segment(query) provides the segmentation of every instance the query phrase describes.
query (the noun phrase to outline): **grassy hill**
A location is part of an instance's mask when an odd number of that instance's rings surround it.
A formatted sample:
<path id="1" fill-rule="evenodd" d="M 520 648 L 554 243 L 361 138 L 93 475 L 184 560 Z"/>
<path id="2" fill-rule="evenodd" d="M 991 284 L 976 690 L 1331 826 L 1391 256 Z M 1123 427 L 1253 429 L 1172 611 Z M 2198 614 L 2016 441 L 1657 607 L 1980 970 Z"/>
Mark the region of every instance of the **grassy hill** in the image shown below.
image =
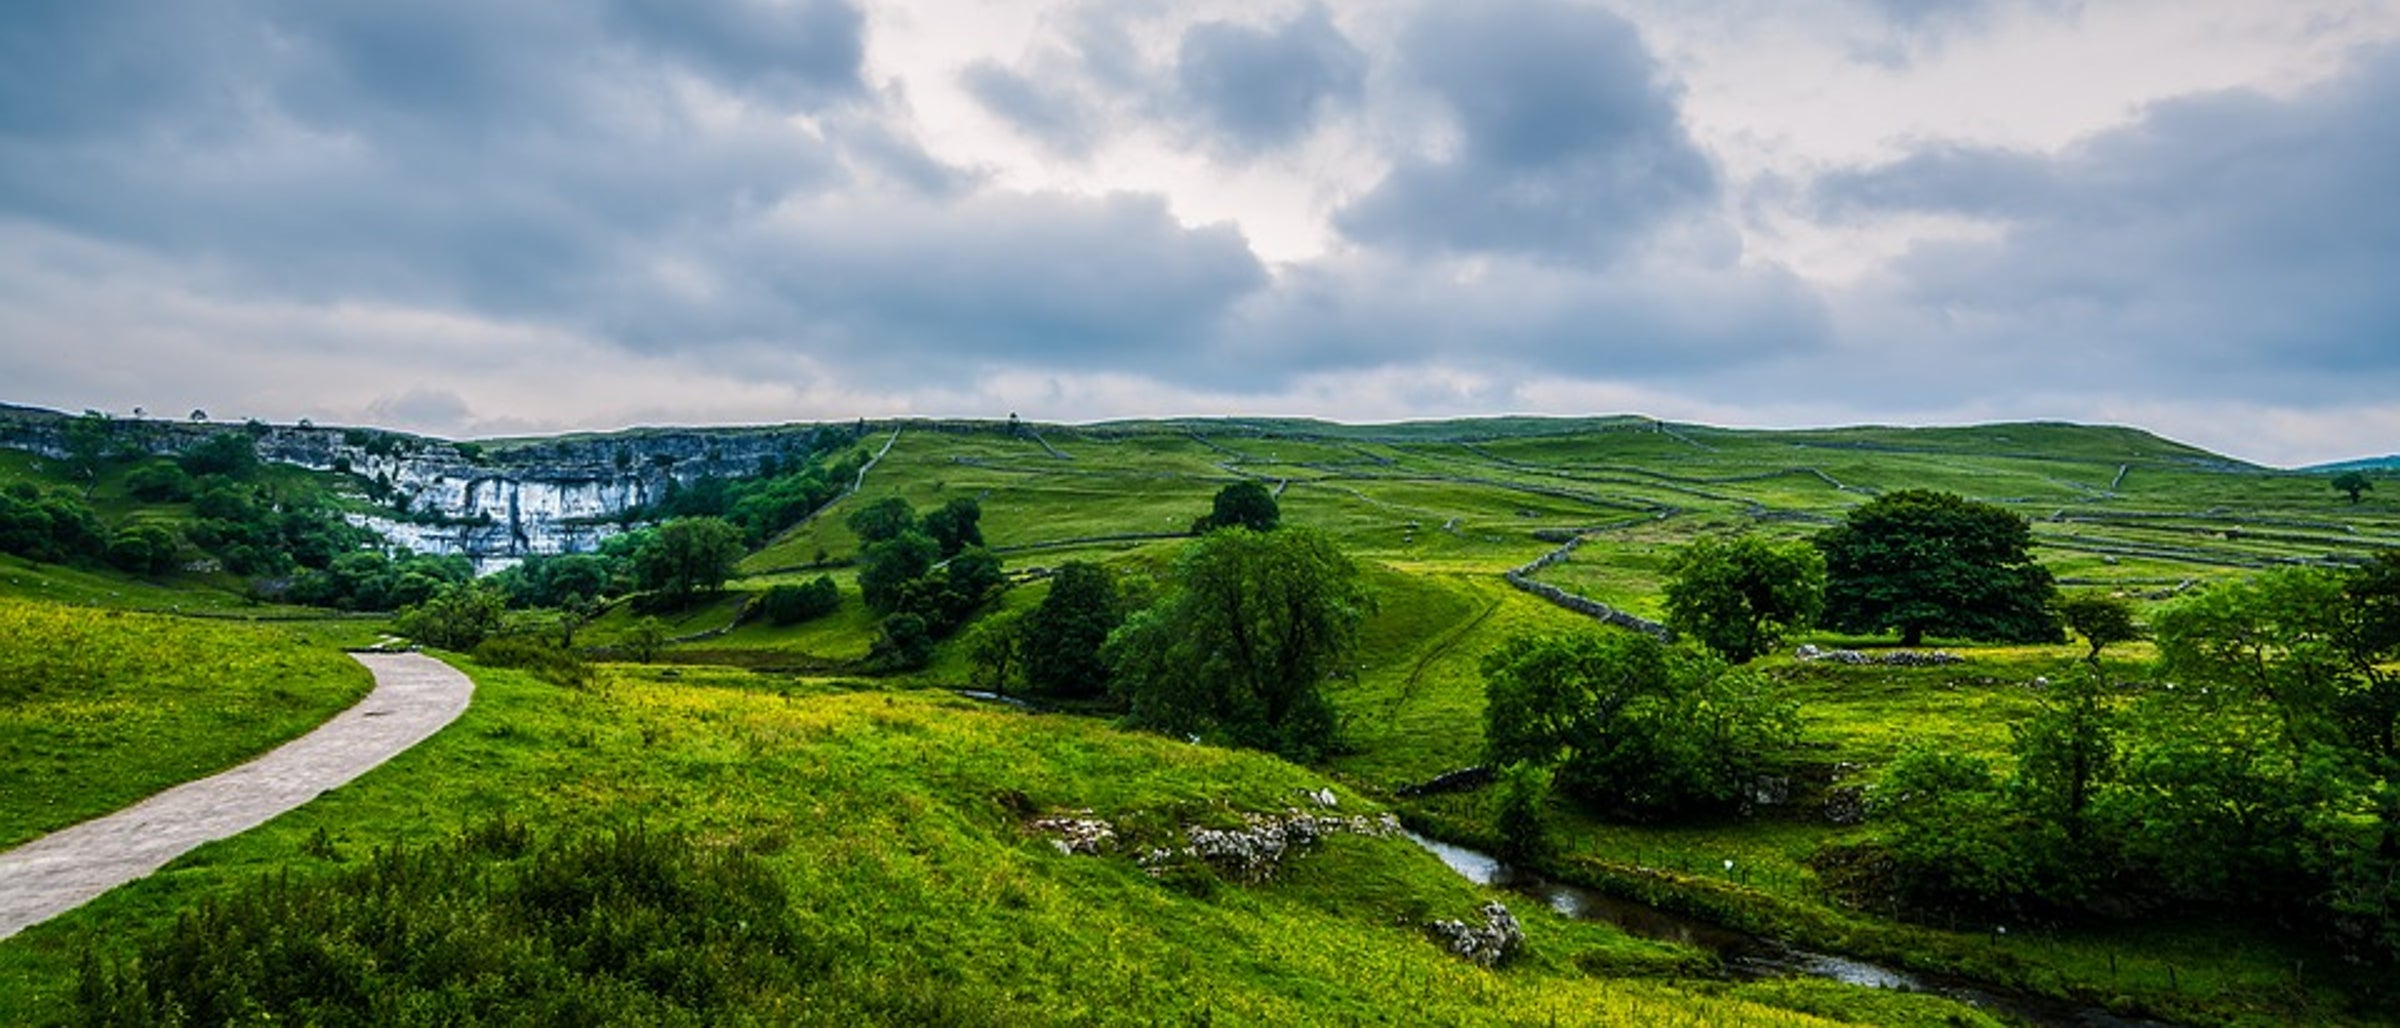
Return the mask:
<path id="1" fill-rule="evenodd" d="M 1481 894 L 1399 839 L 1335 837 L 1269 884 L 1170 887 L 1127 856 L 1060 855 L 1030 824 L 1079 810 L 1168 839 L 1187 822 L 1227 827 L 1331 783 L 1347 812 L 1392 810 L 1457 839 L 1491 838 L 1492 797 L 1480 792 L 1406 800 L 1402 788 L 1482 759 L 1482 655 L 1514 633 L 1589 628 L 1591 621 L 1508 586 L 1501 574 L 1576 543 L 1533 577 L 1643 616 L 1657 616 L 1660 567 L 1670 549 L 1710 533 L 1810 534 L 1881 491 L 1931 487 L 2006 506 L 2032 520 L 2038 555 L 2069 587 L 2118 591 L 2146 605 L 2274 565 L 2353 562 L 2400 541 L 2400 493 L 2351 506 L 2316 475 L 2262 469 L 2131 429 L 2039 423 L 1932 429 L 1730 430 L 1628 418 L 1498 418 L 1351 427 L 1297 419 L 1194 419 L 1067 426 L 921 421 L 869 423 L 866 442 L 891 447 L 852 494 L 758 548 L 723 597 L 671 616 L 664 668 L 617 666 L 586 692 L 480 669 L 477 708 L 427 748 L 258 832 L 203 851 L 171 871 L 0 948 L 0 1022 L 62 1015 L 81 947 L 128 956 L 196 901 L 238 893 L 265 870 L 334 879 L 391 844 L 440 848 L 504 813 L 567 845 L 635 821 L 758 858 L 792 907 L 818 983 L 753 998 L 793 1019 L 1201 1020 L 1773 1022 L 1801 1011 L 1881 1024 L 1971 1015 L 1952 1005 L 1811 981 L 1737 983 L 1711 977 L 1703 953 L 1648 943 L 1511 898 L 1534 941 L 1528 961 L 1496 973 L 1470 969 L 1427 940 L 1419 921 L 1470 915 Z M 856 505 L 897 494 L 921 509 L 975 497 L 985 537 L 1017 573 L 1076 559 L 1109 563 L 1137 583 L 1161 574 L 1218 488 L 1244 478 L 1269 485 L 1290 521 L 1326 530 L 1363 563 L 1372 601 L 1355 675 L 1331 691 L 1350 745 L 1319 769 L 1122 733 L 1101 720 L 980 708 L 932 690 L 966 684 L 964 653 L 947 645 L 927 670 L 868 682 L 858 668 L 876 631 L 847 566 L 859 548 L 842 519 Z M 1867 783 L 1909 738 L 1940 737 L 2002 755 L 2010 721 L 2034 707 L 2028 683 L 2080 656 L 2081 647 L 1951 647 L 1967 661 L 1945 668 L 1843 668 L 1770 657 L 1763 666 L 1802 707 L 1808 782 L 1791 804 L 1726 824 L 1645 828 L 1565 815 L 1566 866 L 1596 884 L 1770 935 L 2082 1005 L 2200 1020 L 2375 1020 L 2377 987 L 2267 926 L 2204 920 L 2124 925 L 1906 925 L 1830 898 L 1809 856 L 1860 829 L 1827 823 L 1813 805 L 1829 789 Z M 113 606 L 242 611 L 235 584 L 200 575 L 141 582 L 102 572 L 0 560 L 0 593 Z M 835 616 L 787 628 L 735 620 L 751 595 L 825 572 L 845 593 Z M 621 643 L 638 618 L 620 605 L 580 634 L 585 643 Z M 996 601 L 996 609 L 1030 609 L 1048 586 L 1031 576 Z M 0 476 L 59 481 L 40 462 L 0 454 Z M 108 517 L 173 516 L 127 504 Z M 533 872 L 496 859 L 497 881 Z"/>

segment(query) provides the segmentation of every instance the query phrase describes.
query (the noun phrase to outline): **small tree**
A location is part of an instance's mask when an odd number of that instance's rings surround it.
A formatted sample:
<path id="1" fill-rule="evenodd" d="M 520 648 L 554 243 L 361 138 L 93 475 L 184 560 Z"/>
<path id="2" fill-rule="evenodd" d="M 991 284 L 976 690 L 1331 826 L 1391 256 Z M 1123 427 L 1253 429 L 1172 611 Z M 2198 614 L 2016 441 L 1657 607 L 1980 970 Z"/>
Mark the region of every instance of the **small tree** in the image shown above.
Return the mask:
<path id="1" fill-rule="evenodd" d="M 719 517 L 677 518 L 664 524 L 638 548 L 634 556 L 635 574 L 641 587 L 653 591 L 664 607 L 684 606 L 698 593 L 717 591 L 731 575 L 743 552 L 741 531 Z"/>
<path id="2" fill-rule="evenodd" d="M 1196 534 L 1220 529 L 1240 527 L 1259 532 L 1271 531 L 1278 525 L 1280 517 L 1279 507 L 1273 495 L 1264 484 L 1253 480 L 1244 480 L 1224 487 L 1213 497 L 1211 514 L 1198 519 L 1193 527 Z"/>
<path id="3" fill-rule="evenodd" d="M 921 530 L 918 518 L 906 499 L 898 496 L 885 496 L 850 513 L 844 522 L 864 545 L 895 539 L 905 533 Z"/>
<path id="4" fill-rule="evenodd" d="M 1366 605 L 1355 564 L 1328 537 L 1304 527 L 1265 533 L 1230 527 L 1189 543 L 1176 565 L 1172 583 L 1157 603 L 1128 619 L 1108 640 L 1112 687 L 1127 700 L 1133 723 L 1173 733 L 1219 733 L 1235 745 L 1272 751 L 1299 762 L 1317 759 L 1335 743 L 1337 724 L 1322 683 L 1345 670 Z"/>
<path id="5" fill-rule="evenodd" d="M 1064 564 L 1051 579 L 1049 593 L 1024 622 L 1022 655 L 1024 677 L 1032 690 L 1049 695 L 1088 698 L 1106 694 L 1110 671 L 1101 651 L 1111 632 L 1123 621 L 1115 581 L 1106 569 L 1087 562 L 1075 561 Z"/>
<path id="6" fill-rule="evenodd" d="M 759 599 L 760 608 L 771 623 L 780 626 L 788 626 L 824 616 L 839 608 L 839 588 L 830 576 L 821 576 L 804 584 L 783 583 L 769 588 Z"/>
<path id="7" fill-rule="evenodd" d="M 1745 663 L 1775 647 L 1790 629 L 1811 623 L 1823 608 L 1826 574 L 1824 557 L 1804 542 L 1775 543 L 1749 535 L 1726 541 L 1704 538 L 1685 546 L 1669 560 L 1664 591 L 1669 625 L 1734 663 Z"/>
<path id="8" fill-rule="evenodd" d="M 918 670 L 931 662 L 935 641 L 924 620 L 916 614 L 901 611 L 885 619 L 878 637 L 871 645 L 868 661 L 871 666 L 884 671 Z"/>
<path id="9" fill-rule="evenodd" d="M 1022 614 L 1013 612 L 979 621 L 965 637 L 965 650 L 970 669 L 970 679 L 977 686 L 998 695 L 1008 695 L 1012 682 L 1021 675 L 1024 634 Z"/>
<path id="10" fill-rule="evenodd" d="M 1643 817 L 1671 816 L 1736 805 L 1758 777 L 1778 765 L 1798 734 L 1795 708 L 1771 695 L 1764 678 L 1749 670 L 1731 668 L 1707 652 L 1672 648 L 1638 632 L 1611 631 L 1512 637 L 1484 658 L 1488 759 L 1500 765 L 1522 762 L 1556 767 L 1558 788 L 1605 810 Z"/>
<path id="11" fill-rule="evenodd" d="M 469 651 L 499 629 L 505 612 L 505 598 L 499 590 L 486 583 L 460 582 L 444 586 L 423 603 L 402 610 L 396 618 L 396 628 L 403 635 L 425 645 L 462 652 Z"/>
<path id="12" fill-rule="evenodd" d="M 1499 805 L 1495 820 L 1501 843 L 1501 856 L 1512 861 L 1536 860 L 1547 855 L 1551 848 L 1548 811 L 1553 782 L 1552 772 L 1545 766 L 1521 761 L 1509 765 L 1499 773 Z"/>
<path id="13" fill-rule="evenodd" d="M 1898 629 L 1904 645 L 1915 646 L 1929 633 L 2008 642 L 2055 642 L 2061 634 L 2047 606 L 2056 590 L 2050 573 L 2031 557 L 2031 528 L 2024 518 L 2002 508 L 1941 492 L 1905 490 L 1881 496 L 1851 511 L 1842 524 L 1819 535 L 1815 542 L 1825 555 L 1828 577 L 1823 621 L 1839 631 L 1869 633 Z"/>
<path id="14" fill-rule="evenodd" d="M 954 498 L 924 517 L 923 529 L 937 544 L 943 557 L 955 556 L 968 547 L 981 547 L 985 542 L 979 526 L 980 507 L 976 500 L 969 498 Z"/>
<path id="15" fill-rule="evenodd" d="M 2089 646 L 2088 661 L 2097 663 L 2103 648 L 2109 644 L 2134 641 L 2142 637 L 2131 603 L 2123 599 L 2106 593 L 2086 592 L 2063 597 L 2054 607 L 2059 618 L 2073 633 L 2084 638 Z"/>
<path id="16" fill-rule="evenodd" d="M 2330 483 L 2332 490 L 2345 494 L 2353 505 L 2361 501 L 2363 493 L 2373 490 L 2372 480 L 2362 472 L 2353 470 L 2341 473 L 2333 477 Z"/>
<path id="17" fill-rule="evenodd" d="M 631 627 L 625 639 L 625 644 L 631 655 L 638 661 L 645 664 L 654 662 L 670 638 L 664 623 L 654 616 L 646 616 L 637 620 Z"/>
<path id="18" fill-rule="evenodd" d="M 862 552 L 858 582 L 862 597 L 867 606 L 878 612 L 888 613 L 899 608 L 909 586 L 927 576 L 938 556 L 938 544 L 921 532 L 911 529 L 892 537 L 868 544 Z"/>

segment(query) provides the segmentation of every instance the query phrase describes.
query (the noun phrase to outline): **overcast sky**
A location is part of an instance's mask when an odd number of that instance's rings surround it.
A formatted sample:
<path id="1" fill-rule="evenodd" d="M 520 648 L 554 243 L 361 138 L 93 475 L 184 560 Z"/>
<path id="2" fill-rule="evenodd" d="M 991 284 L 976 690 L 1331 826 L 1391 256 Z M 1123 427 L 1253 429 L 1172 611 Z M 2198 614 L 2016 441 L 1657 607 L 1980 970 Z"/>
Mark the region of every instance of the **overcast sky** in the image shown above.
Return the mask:
<path id="1" fill-rule="evenodd" d="M 906 413 L 1074 421 L 1142 415 L 1299 414 L 1354 421 L 1496 413 L 1634 413 L 1744 427 L 2051 418 L 2133 424 L 2248 459 L 2283 465 L 2400 451 L 2400 0 L 1260 0 L 573 0 L 173 0 L 17 0 L 0 19 L 0 400 L 63 408 L 372 424 L 460 436 L 674 423 L 832 420 Z"/>

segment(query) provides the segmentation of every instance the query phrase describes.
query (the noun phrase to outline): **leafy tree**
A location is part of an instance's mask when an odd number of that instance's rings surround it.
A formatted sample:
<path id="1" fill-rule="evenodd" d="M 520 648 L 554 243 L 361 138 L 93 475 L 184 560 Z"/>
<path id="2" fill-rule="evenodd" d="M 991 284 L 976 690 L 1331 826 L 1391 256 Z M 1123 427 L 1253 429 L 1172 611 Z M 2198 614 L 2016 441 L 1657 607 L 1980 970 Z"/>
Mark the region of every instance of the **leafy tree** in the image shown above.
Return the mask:
<path id="1" fill-rule="evenodd" d="M 900 612 L 886 618 L 877 637 L 871 645 L 868 660 L 870 665 L 883 670 L 902 671 L 922 668 L 931 662 L 935 640 L 924 619 L 914 613 Z"/>
<path id="2" fill-rule="evenodd" d="M 732 573 L 743 552 L 741 532 L 719 517 L 678 518 L 661 525 L 634 555 L 635 577 L 642 588 L 653 591 L 661 603 L 671 607 L 686 604 L 698 593 L 716 591 Z"/>
<path id="3" fill-rule="evenodd" d="M 1016 611 L 978 622 L 965 638 L 965 646 L 971 680 L 976 686 L 998 695 L 1008 695 L 1011 683 L 1021 676 L 1023 664 L 1021 658 L 1025 639 L 1023 615 Z"/>
<path id="4" fill-rule="evenodd" d="M 1733 663 L 1745 663 L 1775 647 L 1789 630 L 1812 623 L 1823 607 L 1826 578 L 1826 562 L 1819 551 L 1803 542 L 1778 543 L 1747 535 L 1728 541 L 1704 538 L 1685 546 L 1669 560 L 1664 591 L 1669 625 L 1679 633 L 1690 636 Z"/>
<path id="5" fill-rule="evenodd" d="M 174 569 L 180 541 L 172 530 L 164 526 L 148 523 L 137 523 L 120 528 L 110 540 L 107 553 L 109 562 L 119 568 L 133 573 L 147 575 L 162 575 Z"/>
<path id="6" fill-rule="evenodd" d="M 956 555 L 966 548 L 984 546 L 984 538 L 979 527 L 980 507 L 976 500 L 962 497 L 950 500 L 923 518 L 923 529 L 939 546 L 941 554 L 946 558 Z"/>
<path id="7" fill-rule="evenodd" d="M 654 662 L 669 640 L 669 634 L 664 623 L 654 616 L 643 616 L 632 625 L 625 639 L 625 646 L 637 661 L 646 664 Z"/>
<path id="8" fill-rule="evenodd" d="M 2106 692 L 2104 679 L 2096 669 L 2087 668 L 2061 678 L 2036 714 L 2011 726 L 2012 747 L 2017 763 L 2011 782 L 2021 806 L 2047 824 L 2062 828 L 2071 839 L 2080 840 L 2087 835 L 2093 798 L 2116 771 L 2116 711 Z"/>
<path id="9" fill-rule="evenodd" d="M 1548 855 L 1552 847 L 1549 825 L 1548 808 L 1553 785 L 1553 774 L 1548 768 L 1536 763 L 1520 761 L 1503 768 L 1499 775 L 1499 806 L 1495 821 L 1501 842 L 1501 856 L 1514 862 L 1536 860 Z"/>
<path id="10" fill-rule="evenodd" d="M 171 462 L 161 460 L 145 464 L 129 473 L 126 479 L 127 490 L 136 498 L 155 503 L 180 502 L 191 498 L 194 490 L 193 479 L 179 466 Z"/>
<path id="11" fill-rule="evenodd" d="M 2085 639 L 2090 648 L 2086 660 L 2097 663 L 2103 648 L 2109 644 L 2134 641 L 2143 637 L 2130 602 L 2106 593 L 2086 592 L 2060 598 L 2055 607 L 2056 614 L 2069 630 Z"/>
<path id="12" fill-rule="evenodd" d="M 106 461 L 114 427 L 108 415 L 96 410 L 88 410 L 65 425 L 64 434 L 70 470 L 86 483 L 85 493 L 88 497 Z"/>
<path id="13" fill-rule="evenodd" d="M 1124 619 L 1114 578 L 1103 566 L 1074 560 L 1061 566 L 1051 580 L 1049 593 L 1023 622 L 1022 659 L 1024 676 L 1032 691 L 1055 696 L 1086 698 L 1106 695 L 1110 671 L 1101 651 L 1108 637 Z"/>
<path id="14" fill-rule="evenodd" d="M 2330 481 L 2331 489 L 2346 495 L 2353 505 L 2361 502 L 2362 494 L 2373 490 L 2372 480 L 2361 471 L 2348 471 L 2335 475 Z"/>
<path id="15" fill-rule="evenodd" d="M 830 576 L 821 576 L 804 584 L 778 584 L 768 589 L 759 600 L 761 608 L 770 622 L 781 627 L 796 624 L 830 614 L 839 607 L 839 588 Z"/>
<path id="16" fill-rule="evenodd" d="M 897 496 L 887 496 L 849 513 L 845 523 L 862 542 L 869 545 L 894 539 L 906 533 L 921 530 L 917 516 L 905 498 Z"/>
<path id="17" fill-rule="evenodd" d="M 1851 511 L 1842 524 L 1821 534 L 1815 542 L 1825 554 L 1828 574 L 1824 621 L 1840 631 L 1868 633 L 1899 629 L 1904 645 L 1917 646 L 1927 634 L 2013 642 L 2051 642 L 2060 632 L 2047 607 L 2055 589 L 2050 572 L 2031 558 L 2031 530 L 2025 519 L 2004 509 L 1937 491 L 1905 490 L 1881 496 Z"/>
<path id="18" fill-rule="evenodd" d="M 862 598 L 870 609 L 887 614 L 900 608 L 907 587 L 928 575 L 939 554 L 938 545 L 929 537 L 914 529 L 870 543 L 863 549 L 858 580 Z"/>
<path id="19" fill-rule="evenodd" d="M 469 651 L 499 629 L 505 610 L 505 599 L 498 590 L 485 583 L 464 582 L 447 585 L 423 603 L 402 610 L 394 622 L 400 633 L 422 644 L 455 651 Z"/>
<path id="20" fill-rule="evenodd" d="M 1672 648 L 1644 634 L 1611 631 L 1512 637 L 1485 657 L 1482 668 L 1486 684 L 1486 741 L 1493 764 L 1522 762 L 1556 767 L 1558 787 L 1594 806 L 1632 816 L 1655 817 L 1736 806 L 1757 778 L 1778 766 L 1798 735 L 1793 705 L 1772 696 L 1763 677 L 1700 651 Z"/>
<path id="21" fill-rule="evenodd" d="M 1166 732 L 1216 735 L 1238 746 L 1270 750 L 1300 762 L 1317 759 L 1335 744 L 1337 725 L 1322 684 L 1345 669 L 1366 604 L 1355 564 L 1325 535 L 1305 528 L 1263 533 L 1237 527 L 1218 530 L 1186 546 L 1163 597 L 1119 626 L 1105 647 L 1113 689 L 1129 703 L 1131 722 Z"/>
<path id="22" fill-rule="evenodd" d="M 2001 781 L 1984 758 L 1924 744 L 1911 744 L 1887 767 L 1869 798 L 1895 873 L 1892 885 L 1911 903 L 1920 906 L 1982 905 L 1999 898 L 2030 894 L 2033 876 L 2022 841 L 2025 827 Z"/>
<path id="23" fill-rule="evenodd" d="M 1279 524 L 1280 513 L 1277 501 L 1266 486 L 1254 480 L 1244 480 L 1222 487 L 1213 499 L 1211 513 L 1198 520 L 1193 527 L 1196 534 L 1221 529 L 1238 527 L 1260 532 L 1272 531 Z"/>
<path id="24" fill-rule="evenodd" d="M 246 480 L 254 475 L 259 465 L 254 438 L 244 433 L 229 431 L 218 431 L 186 450 L 180 459 L 185 470 L 194 477 L 220 475 L 233 480 Z"/>

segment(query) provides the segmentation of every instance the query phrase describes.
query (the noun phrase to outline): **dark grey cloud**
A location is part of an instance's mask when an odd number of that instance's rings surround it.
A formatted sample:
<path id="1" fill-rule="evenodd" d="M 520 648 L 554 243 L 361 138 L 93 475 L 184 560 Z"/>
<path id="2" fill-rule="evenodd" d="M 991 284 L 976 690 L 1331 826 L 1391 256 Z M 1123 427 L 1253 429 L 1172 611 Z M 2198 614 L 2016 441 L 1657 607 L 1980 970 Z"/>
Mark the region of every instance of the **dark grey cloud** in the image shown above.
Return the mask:
<path id="1" fill-rule="evenodd" d="M 1287 145 L 1309 134 L 1329 105 L 1358 99 L 1367 71 L 1368 59 L 1333 23 L 1325 7 L 1313 4 L 1282 25 L 1270 30 L 1227 22 L 1204 22 L 1186 29 L 1179 46 L 1175 76 L 1179 96 L 1190 115 L 1206 132 L 1235 152 L 1253 152 Z"/>
<path id="2" fill-rule="evenodd" d="M 2287 100 L 2242 90 L 2190 96 L 2153 105 L 2136 121 L 2050 157 L 1943 144 L 1884 166 L 1829 175 L 1813 191 L 1819 208 L 1850 218 L 1883 211 L 1966 215 L 1995 226 L 1993 239 L 1920 244 L 1894 267 L 1886 298 L 1896 324 L 1940 325 L 1943 338 L 2032 367 L 2081 368 L 2149 389 L 2204 390 L 2213 395 L 2298 400 L 2387 394 L 2400 358 L 2400 203 L 2389 202 L 2400 157 L 2400 49 L 2359 53 L 2340 75 Z"/>
<path id="3" fill-rule="evenodd" d="M 1436 96 L 1455 124 L 1457 143 L 1443 154 L 1404 157 L 1373 190 L 1339 213 L 1338 226 L 1358 241 L 1438 254 L 1506 253 L 1559 261 L 1605 263 L 1628 251 L 1662 225 L 1692 215 L 1717 197 L 1716 171 L 1680 121 L 1679 93 L 1630 23 L 1604 10 L 1553 0 L 1510 0 L 1487 4 L 1430 6 L 1402 35 L 1402 70 Z"/>
<path id="4" fill-rule="evenodd" d="M 1050 194 L 992 194 L 941 207 L 848 203 L 796 210 L 743 236 L 719 265 L 743 269 L 730 304 L 768 341 L 811 333 L 841 340 L 835 355 L 886 383 L 959 382 L 994 367 L 1045 367 L 1175 374 L 1217 335 L 1234 306 L 1267 284 L 1266 272 L 1239 233 L 1227 225 L 1190 229 L 1177 224 L 1157 197 L 1120 195 L 1092 198 Z M 669 327 L 709 316 L 705 310 L 671 311 Z M 728 298 L 712 298 L 703 306 L 725 310 Z"/>
<path id="5" fill-rule="evenodd" d="M 962 71 L 960 83 L 988 111 L 1058 154 L 1076 157 L 1088 155 L 1101 133 L 1100 113 L 1072 81 L 1044 81 L 991 61 L 978 61 Z"/>

